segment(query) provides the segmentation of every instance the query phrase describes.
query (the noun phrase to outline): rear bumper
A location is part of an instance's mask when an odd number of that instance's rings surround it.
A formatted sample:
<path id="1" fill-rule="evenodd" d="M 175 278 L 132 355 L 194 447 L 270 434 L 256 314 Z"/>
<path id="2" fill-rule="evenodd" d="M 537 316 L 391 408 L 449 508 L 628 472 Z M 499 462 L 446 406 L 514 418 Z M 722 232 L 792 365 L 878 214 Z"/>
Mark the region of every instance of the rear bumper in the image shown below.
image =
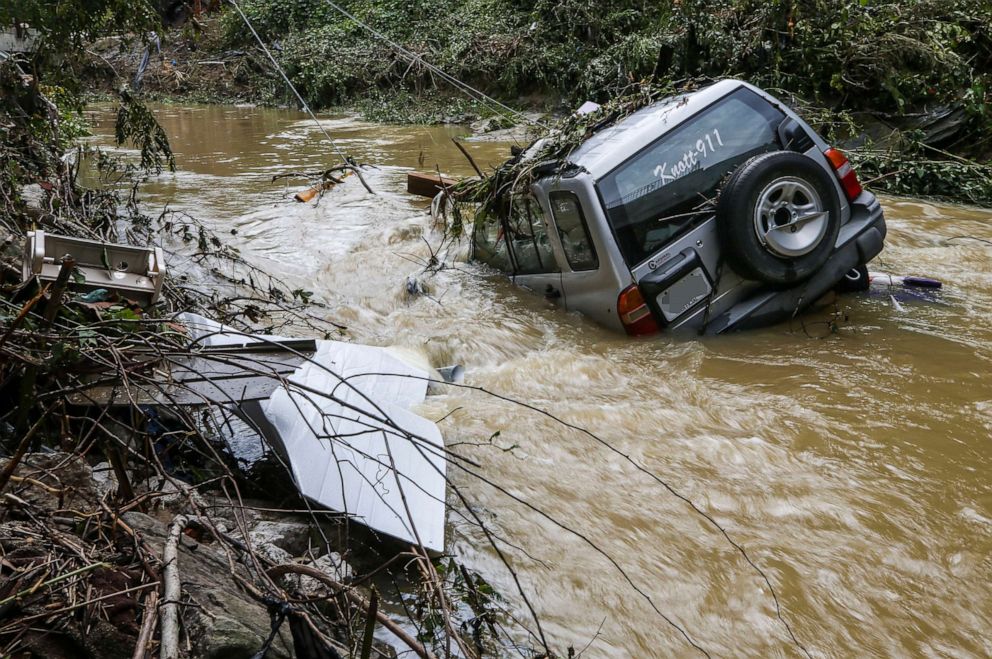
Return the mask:
<path id="1" fill-rule="evenodd" d="M 705 334 L 715 334 L 764 326 L 784 321 L 800 312 L 833 288 L 848 271 L 871 260 L 882 251 L 886 230 L 886 226 L 881 206 L 876 197 L 869 192 L 865 192 L 851 205 L 852 215 L 850 220 L 841 227 L 834 252 L 828 261 L 813 277 L 794 287 L 782 290 L 763 289 L 735 305 L 708 324 L 705 330 Z"/>

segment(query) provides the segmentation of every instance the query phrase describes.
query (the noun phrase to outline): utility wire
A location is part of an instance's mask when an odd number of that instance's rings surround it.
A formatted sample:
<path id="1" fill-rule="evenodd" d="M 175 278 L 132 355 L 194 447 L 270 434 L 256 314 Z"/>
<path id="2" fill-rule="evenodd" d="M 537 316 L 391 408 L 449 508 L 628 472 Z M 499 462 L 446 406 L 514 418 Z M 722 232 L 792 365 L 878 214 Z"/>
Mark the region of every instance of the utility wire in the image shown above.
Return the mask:
<path id="1" fill-rule="evenodd" d="M 303 109 L 312 119 L 344 163 L 356 173 L 367 190 L 374 194 L 372 190 L 363 178 L 355 161 L 347 156 L 321 123 L 302 96 L 290 80 L 265 44 L 236 0 L 229 0 L 255 38 L 261 48 L 287 85 L 292 91 L 300 103 Z"/>
<path id="2" fill-rule="evenodd" d="M 501 109 L 508 113 L 511 118 L 517 117 L 530 124 L 544 127 L 544 123 L 526 116 L 521 112 L 506 105 L 451 75 L 395 42 L 386 35 L 365 23 L 348 11 L 331 0 L 324 0 L 328 5 L 364 29 L 389 45 L 395 50 L 408 58 L 413 62 L 418 62 L 435 74 L 458 88 L 474 99 L 484 102 L 488 102 L 491 106 Z"/>

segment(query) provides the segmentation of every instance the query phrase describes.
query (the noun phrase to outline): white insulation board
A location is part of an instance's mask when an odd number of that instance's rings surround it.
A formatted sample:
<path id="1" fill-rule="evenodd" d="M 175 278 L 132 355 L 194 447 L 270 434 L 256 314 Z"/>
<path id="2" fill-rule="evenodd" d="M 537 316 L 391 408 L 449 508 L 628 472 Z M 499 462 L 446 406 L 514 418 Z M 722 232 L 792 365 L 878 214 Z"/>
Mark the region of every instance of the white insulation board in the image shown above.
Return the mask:
<path id="1" fill-rule="evenodd" d="M 410 411 L 410 407 L 424 401 L 430 373 L 400 360 L 384 348 L 334 341 L 318 340 L 316 353 L 288 378 L 295 386 L 279 387 L 260 407 L 279 437 L 284 454 L 288 457 L 297 486 L 303 495 L 326 508 L 349 514 L 357 521 L 381 533 L 440 552 L 444 550 L 445 494 L 445 466 L 442 437 L 436 424 Z M 284 338 L 275 336 L 253 337 L 241 334 L 197 314 L 180 314 L 179 319 L 206 345 L 232 345 Z"/>

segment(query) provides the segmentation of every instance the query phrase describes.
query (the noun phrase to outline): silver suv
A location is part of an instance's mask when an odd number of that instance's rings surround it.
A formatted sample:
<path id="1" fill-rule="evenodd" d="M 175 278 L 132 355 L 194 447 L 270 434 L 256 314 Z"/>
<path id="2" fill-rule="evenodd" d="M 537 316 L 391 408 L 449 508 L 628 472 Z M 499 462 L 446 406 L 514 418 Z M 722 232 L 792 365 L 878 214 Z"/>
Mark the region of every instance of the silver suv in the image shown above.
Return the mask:
<path id="1" fill-rule="evenodd" d="M 661 100 L 592 135 L 563 162 L 542 163 L 542 174 L 527 192 L 500 200 L 499 212 L 488 214 L 474 224 L 473 257 L 509 274 L 514 282 L 541 294 L 568 309 L 580 311 L 604 325 L 636 335 L 683 328 L 702 333 L 718 333 L 770 324 L 794 315 L 836 286 L 850 271 L 864 271 L 864 265 L 881 251 L 886 228 L 880 204 L 873 194 L 862 189 L 844 154 L 832 148 L 789 108 L 764 91 L 741 81 L 725 80 L 698 91 Z M 537 143 L 516 158 L 532 158 L 541 145 Z"/>

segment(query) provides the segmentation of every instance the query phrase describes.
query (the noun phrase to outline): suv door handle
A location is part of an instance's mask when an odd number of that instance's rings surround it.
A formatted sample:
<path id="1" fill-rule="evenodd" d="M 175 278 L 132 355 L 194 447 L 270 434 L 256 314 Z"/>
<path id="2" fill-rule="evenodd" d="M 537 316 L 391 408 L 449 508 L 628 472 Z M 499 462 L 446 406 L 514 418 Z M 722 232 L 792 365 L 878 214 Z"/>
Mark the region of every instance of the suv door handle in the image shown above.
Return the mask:
<path id="1" fill-rule="evenodd" d="M 561 298 L 561 292 L 550 284 L 549 283 L 546 287 L 544 294 L 544 297 L 549 300 L 555 300 Z"/>

